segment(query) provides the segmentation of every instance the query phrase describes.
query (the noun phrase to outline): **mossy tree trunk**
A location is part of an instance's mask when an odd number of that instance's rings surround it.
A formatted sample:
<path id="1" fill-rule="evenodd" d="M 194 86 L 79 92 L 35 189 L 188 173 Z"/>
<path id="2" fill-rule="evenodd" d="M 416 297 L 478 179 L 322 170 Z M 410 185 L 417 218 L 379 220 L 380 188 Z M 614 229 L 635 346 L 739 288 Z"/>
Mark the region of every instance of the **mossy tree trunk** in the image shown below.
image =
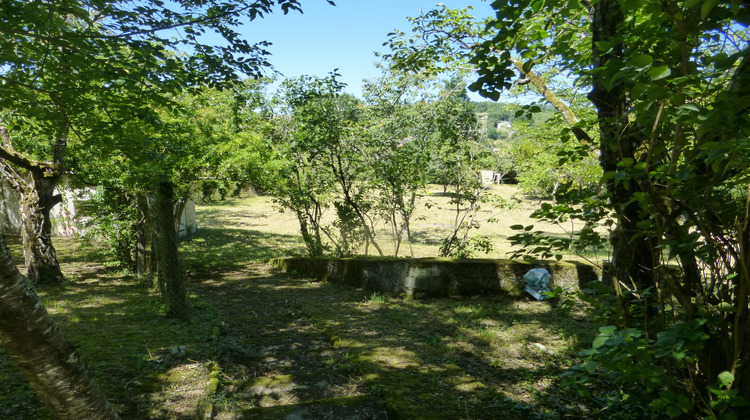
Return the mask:
<path id="1" fill-rule="evenodd" d="M 33 291 L 26 278 L 19 273 L 9 254 L 4 238 L 0 235 L 0 341 L 6 353 L 18 366 L 42 401 L 52 412 L 55 417 L 62 420 L 95 419 L 118 419 L 117 415 L 98 386 L 87 366 L 80 358 L 76 350 L 65 338 L 60 328 L 50 316 Z"/>
<path id="2" fill-rule="evenodd" d="M 67 144 L 67 130 L 62 130 L 55 143 L 53 160 L 49 162 L 31 160 L 15 151 L 6 127 L 0 127 L 0 138 L 2 142 L 0 149 L 0 177 L 21 195 L 20 209 L 21 213 L 25 265 L 28 279 L 32 284 L 48 284 L 61 282 L 65 279 L 62 273 L 51 238 L 51 226 L 50 213 L 53 207 L 62 201 L 62 196 L 53 192 L 64 172 L 63 157 Z"/>
<path id="3" fill-rule="evenodd" d="M 23 245 L 26 273 L 27 278 L 34 284 L 50 284 L 62 282 L 65 278 L 61 270 L 51 238 L 51 228 L 50 213 L 53 207 L 62 201 L 60 194 L 53 193 L 59 177 L 46 177 L 42 174 L 33 174 L 33 187 L 27 190 L 22 194 L 21 211 L 23 226 Z"/>
<path id="4" fill-rule="evenodd" d="M 149 200 L 149 204 L 154 231 L 157 268 L 157 286 L 162 297 L 167 301 L 167 316 L 179 319 L 187 319 L 189 310 L 183 273 L 180 266 L 178 248 L 178 236 L 175 228 L 174 215 L 175 202 L 174 195 L 174 186 L 169 180 L 161 179 L 156 184 L 154 194 Z"/>
<path id="5" fill-rule="evenodd" d="M 655 262 L 652 252 L 654 247 L 653 241 L 641 233 L 638 224 L 649 216 L 641 213 L 638 203 L 632 201 L 633 195 L 639 192 L 634 190 L 640 186 L 634 183 L 630 189 L 625 183 L 610 179 L 605 183 L 617 218 L 617 228 L 611 238 L 613 249 L 613 259 L 617 280 L 628 285 L 634 284 L 644 288 L 654 285 L 653 270 Z M 617 170 L 618 163 L 627 158 L 635 159 L 637 150 L 642 146 L 644 139 L 637 128 L 628 121 L 629 102 L 623 87 L 617 84 L 608 89 L 606 73 L 596 73 L 593 77 L 593 85 L 589 98 L 597 109 L 600 134 L 600 164 L 605 173 Z M 594 68 L 604 68 L 609 60 L 622 59 L 624 47 L 619 42 L 620 31 L 624 23 L 624 16 L 617 1 L 603 0 L 595 4 L 593 10 L 592 30 L 593 60 Z M 600 42 L 610 42 L 614 47 L 606 51 L 600 51 L 596 44 Z M 623 322 L 627 324 L 627 316 L 623 313 Z"/>

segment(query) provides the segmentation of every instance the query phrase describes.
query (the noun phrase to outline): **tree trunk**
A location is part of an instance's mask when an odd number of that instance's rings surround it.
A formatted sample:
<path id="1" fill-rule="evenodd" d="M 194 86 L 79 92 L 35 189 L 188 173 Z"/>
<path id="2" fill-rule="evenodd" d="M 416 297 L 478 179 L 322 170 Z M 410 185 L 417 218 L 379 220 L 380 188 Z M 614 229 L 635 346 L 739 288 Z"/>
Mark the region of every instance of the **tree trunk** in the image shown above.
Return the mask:
<path id="1" fill-rule="evenodd" d="M 67 145 L 67 127 L 60 130 L 53 146 L 53 162 L 42 162 L 31 159 L 15 151 L 8 131 L 5 126 L 0 126 L 0 176 L 8 182 L 21 196 L 21 218 L 23 225 L 24 257 L 28 280 L 33 284 L 57 283 L 64 280 L 51 239 L 51 229 L 50 212 L 54 206 L 62 201 L 61 196 L 54 194 L 54 190 L 64 170 L 63 159 Z M 21 175 L 14 167 L 26 171 L 31 177 Z"/>
<path id="2" fill-rule="evenodd" d="M 312 257 L 321 257 L 323 254 L 323 248 L 319 231 L 320 230 L 314 227 L 314 234 L 310 233 L 309 225 L 306 214 L 300 211 L 295 211 L 300 227 L 300 231 L 308 251 L 308 254 Z"/>
<path id="3" fill-rule="evenodd" d="M 5 244 L 4 238 L 0 235 L 0 309 L 0 342 L 8 356 L 17 364 L 40 398 L 57 419 L 117 419 L 118 416 L 109 403 L 86 366 L 74 348 L 65 338 L 60 328 L 49 315 L 34 293 L 26 279 L 16 269 Z"/>
<path id="4" fill-rule="evenodd" d="M 65 280 L 56 255 L 56 251 L 52 243 L 50 213 L 53 207 L 62 201 L 61 196 L 54 194 L 54 189 L 59 177 L 46 177 L 42 174 L 34 173 L 32 178 L 33 184 L 21 194 L 21 218 L 23 222 L 23 244 L 26 272 L 26 276 L 33 285 L 59 283 Z"/>
<path id="5" fill-rule="evenodd" d="M 167 316 L 179 319 L 187 319 L 189 309 L 184 280 L 179 261 L 177 232 L 175 228 L 174 217 L 174 186 L 170 181 L 162 179 L 157 183 L 155 193 L 149 204 L 152 216 L 155 238 L 155 244 L 157 263 L 157 280 L 160 292 L 167 303 Z"/>
<path id="6" fill-rule="evenodd" d="M 643 140 L 637 131 L 629 126 L 627 117 L 628 105 L 623 87 L 616 85 L 609 89 L 605 87 L 606 80 L 612 76 L 606 69 L 608 59 L 618 59 L 622 54 L 622 46 L 617 43 L 618 31 L 624 23 L 624 18 L 618 2 L 614 0 L 601 0 L 594 4 L 592 27 L 593 64 L 595 69 L 605 69 L 593 74 L 593 85 L 589 98 L 597 109 L 600 132 L 600 164 L 605 173 L 619 170 L 616 164 L 626 158 L 634 158 L 637 149 Z M 638 182 L 632 182 L 628 185 L 611 177 L 606 183 L 612 205 L 617 217 L 617 227 L 611 238 L 613 249 L 613 262 L 617 279 L 626 284 L 646 287 L 653 284 L 653 245 L 649 239 L 640 234 L 641 230 L 637 225 L 644 217 L 640 213 L 639 204 L 630 201 L 638 186 Z M 596 46 L 602 40 L 615 46 L 608 52 L 603 52 Z"/>

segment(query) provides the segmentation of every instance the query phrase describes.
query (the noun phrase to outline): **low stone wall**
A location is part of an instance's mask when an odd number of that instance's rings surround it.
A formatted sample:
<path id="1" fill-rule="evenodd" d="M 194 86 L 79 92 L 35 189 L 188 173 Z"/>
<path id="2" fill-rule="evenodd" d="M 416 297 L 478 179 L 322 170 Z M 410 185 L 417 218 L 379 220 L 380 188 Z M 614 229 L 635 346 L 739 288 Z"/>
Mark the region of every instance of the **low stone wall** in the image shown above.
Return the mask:
<path id="1" fill-rule="evenodd" d="M 603 277 L 601 268 L 579 263 L 563 262 L 553 262 L 531 263 L 515 260 L 419 258 L 415 259 L 349 258 L 318 259 L 299 257 L 287 257 L 273 260 L 273 265 L 282 271 L 312 276 L 321 281 L 327 281 L 394 295 L 405 295 L 417 298 L 457 295 L 504 294 L 515 296 L 523 295 L 526 283 L 522 276 L 532 268 L 545 268 L 551 273 L 551 288 L 558 287 L 577 290 L 582 286 L 592 281 L 602 281 Z"/>

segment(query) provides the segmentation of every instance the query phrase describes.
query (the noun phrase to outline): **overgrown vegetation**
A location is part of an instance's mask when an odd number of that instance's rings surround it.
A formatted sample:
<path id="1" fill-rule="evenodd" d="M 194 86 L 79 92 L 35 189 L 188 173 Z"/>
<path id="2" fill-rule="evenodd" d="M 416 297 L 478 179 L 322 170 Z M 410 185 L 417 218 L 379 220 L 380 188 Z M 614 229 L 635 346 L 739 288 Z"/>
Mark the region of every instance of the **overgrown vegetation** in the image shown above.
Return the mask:
<path id="1" fill-rule="evenodd" d="M 237 72 L 260 77 L 267 43 L 249 44 L 234 30 L 243 17 L 252 20 L 275 9 L 300 10 L 297 0 L 264 0 L 251 3 L 144 0 L 132 7 L 119 2 L 62 0 L 55 2 L 4 1 L 0 61 L 0 178 L 19 195 L 26 279 L 15 269 L 2 239 L 0 340 L 47 406 L 60 418 L 118 417 L 30 286 L 57 283 L 44 297 L 73 331 L 95 307 L 94 319 L 121 315 L 128 327 L 144 322 L 112 302 L 78 293 L 77 287 L 103 285 L 81 279 L 67 287 L 51 237 L 50 210 L 62 200 L 54 189 L 68 171 L 100 191 L 91 201 L 89 239 L 109 241 L 109 257 L 146 278 L 146 255 L 153 255 L 154 283 L 164 300 L 133 303 L 145 314 L 178 317 L 182 334 L 190 332 L 190 299 L 195 307 L 193 323 L 215 323 L 194 364 L 180 363 L 189 346 L 176 345 L 158 362 L 173 367 L 162 380 L 197 384 L 196 398 L 170 405 L 185 390 L 174 384 L 165 389 L 167 411 L 181 413 L 215 407 L 231 413 L 279 403 L 270 395 L 296 387 L 289 372 L 253 381 L 242 364 L 258 356 L 248 350 L 247 330 L 229 335 L 220 308 L 187 295 L 174 227 L 184 199 L 199 188 L 205 197 L 227 198 L 229 184 L 252 184 L 294 215 L 308 255 L 398 254 L 425 245 L 445 256 L 461 258 L 494 252 L 489 212 L 509 209 L 508 202 L 493 202 L 476 173 L 485 168 L 517 181 L 526 194 L 541 199 L 533 217 L 544 224 L 509 223 L 514 257 L 561 259 L 570 254 L 593 258 L 611 248 L 612 290 L 593 287 L 573 297 L 558 289 L 552 293 L 566 313 L 587 301 L 605 324 L 564 380 L 583 402 L 565 405 L 565 390 L 536 398 L 531 406 L 538 416 L 589 415 L 739 418 L 750 412 L 750 156 L 748 132 L 750 101 L 750 5 L 741 1 L 541 1 L 493 2 L 494 15 L 480 23 L 465 10 L 442 6 L 411 19 L 413 33 L 391 32 L 379 79 L 367 83 L 362 100 L 344 93 L 337 74 L 283 81 L 276 95 L 262 92 L 272 80 L 240 81 Z M 389 409 L 419 417 L 410 407 L 424 405 L 442 410 L 435 416 L 486 416 L 485 409 L 509 408 L 497 383 L 473 370 L 471 360 L 485 360 L 484 344 L 501 351 L 494 328 L 508 323 L 501 314 L 476 307 L 486 331 L 461 326 L 477 321 L 430 311 L 443 306 L 362 295 L 331 308 L 324 295 L 357 296 L 297 279 L 258 276 L 255 291 L 309 292 L 320 300 L 294 304 L 289 314 L 273 313 L 291 329 L 313 329 L 347 350 L 343 355 L 332 350 L 330 363 L 359 378 L 330 395 L 355 398 L 363 414 L 379 408 L 372 395 Z M 210 276 L 227 272 L 229 262 L 248 271 L 249 256 L 213 242 L 246 236 L 241 229 L 208 231 L 191 249 L 213 244 L 214 250 L 187 259 L 197 287 L 212 297 Z M 536 96 L 540 101 L 522 106 L 469 104 L 466 93 L 467 67 L 479 75 L 468 87 L 496 101 L 503 94 Z M 375 328 L 385 319 L 403 329 L 399 334 L 385 327 L 368 338 L 357 330 L 367 312 Z M 418 230 L 424 202 L 428 213 L 450 212 L 450 222 L 433 222 L 435 229 Z M 121 274 L 118 287 L 149 295 L 147 287 Z M 209 48 L 198 41 L 208 31 L 220 34 L 228 44 Z M 215 286 L 225 294 L 249 290 L 240 279 Z M 51 296 L 71 291 L 76 290 L 70 309 Z M 129 414 L 154 407 L 141 401 L 120 407 Z M 417 334 L 406 313 L 429 320 Z M 547 381 L 557 381 L 561 363 L 553 358 Z M 452 405 L 433 396 L 449 392 L 462 397 Z M 427 191 L 429 182 L 442 186 L 441 201 Z M 177 27 L 186 33 L 179 39 L 162 35 Z M 535 339 L 534 346 L 549 356 L 549 346 Z M 288 240 L 261 232 L 263 240 Z M 283 335 L 279 345 L 299 344 Z M 273 248 L 256 248 L 255 259 Z M 170 416 L 167 412 L 148 411 L 148 416 Z M 286 308 L 273 296 L 274 310 Z"/>
<path id="2" fill-rule="evenodd" d="M 636 399 L 652 411 L 669 417 L 694 416 L 733 418 L 747 415 L 750 396 L 750 334 L 750 272 L 747 258 L 749 218 L 747 131 L 749 48 L 747 5 L 736 2 L 627 2 L 604 0 L 593 2 L 540 2 L 492 3 L 497 15 L 479 23 L 465 9 L 455 10 L 442 6 L 412 19 L 415 34 L 393 33 L 390 42 L 397 67 L 436 74 L 473 64 L 480 77 L 469 87 L 494 100 L 508 92 L 538 95 L 539 102 L 553 106 L 566 126 L 543 125 L 566 145 L 558 150 L 559 159 L 585 167 L 585 161 L 595 155 L 602 172 L 601 185 L 582 189 L 574 177 L 561 176 L 563 184 L 551 186 L 558 203 L 545 203 L 535 216 L 561 225 L 572 219 L 584 222 L 587 228 L 564 239 L 534 232 L 534 225 L 517 226 L 516 240 L 526 257 L 559 257 L 558 251 L 612 243 L 615 302 L 609 324 L 586 355 L 591 361 L 577 374 L 608 379 L 626 388 L 631 384 L 647 382 L 646 391 L 598 397 L 625 405 Z M 608 239 L 592 227 L 612 227 Z M 524 111 L 537 112 L 542 108 L 531 103 Z"/>
<path id="3" fill-rule="evenodd" d="M 526 418 L 533 413 L 581 413 L 581 408 L 564 400 L 553 379 L 575 360 L 575 353 L 592 339 L 592 327 L 579 304 L 570 312 L 548 303 L 493 297 L 423 301 L 405 300 L 274 273 L 261 262 L 281 252 L 304 250 L 299 236 L 274 231 L 294 216 L 269 212 L 270 202 L 255 211 L 246 201 L 211 204 L 198 208 L 205 225 L 193 240 L 181 244 L 190 281 L 189 299 L 194 313 L 189 324 L 165 320 L 166 307 L 151 287 L 129 273 L 90 263 L 102 259 L 103 249 L 91 245 L 81 250 L 74 241 L 59 241 L 60 257 L 67 276 L 73 280 L 64 287 L 43 291 L 42 300 L 76 346 L 123 418 L 167 418 L 190 416 L 210 410 L 216 415 L 242 414 L 274 418 L 295 408 L 320 415 L 335 410 L 340 419 L 359 414 L 371 418 L 399 417 L 449 419 L 469 415 L 473 418 L 493 418 L 501 411 L 511 418 Z M 3 390 L 2 416 L 20 419 L 49 418 L 11 363 L 5 358 L 0 368 Z M 20 249 L 17 242 L 11 244 L 14 252 Z M 314 404 L 302 404 L 310 399 L 319 401 Z"/>

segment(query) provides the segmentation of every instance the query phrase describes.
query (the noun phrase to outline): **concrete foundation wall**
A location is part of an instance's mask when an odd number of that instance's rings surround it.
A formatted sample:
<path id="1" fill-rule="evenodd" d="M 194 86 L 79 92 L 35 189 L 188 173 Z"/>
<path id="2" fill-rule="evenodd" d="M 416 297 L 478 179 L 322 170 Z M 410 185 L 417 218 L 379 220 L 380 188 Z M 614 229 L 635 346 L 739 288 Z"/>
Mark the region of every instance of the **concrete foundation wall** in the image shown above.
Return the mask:
<path id="1" fill-rule="evenodd" d="M 275 267 L 289 273 L 297 273 L 316 277 L 320 281 L 327 281 L 394 295 L 406 295 L 416 298 L 464 295 L 505 294 L 515 296 L 523 295 L 526 283 L 522 276 L 532 268 L 545 268 L 551 273 L 551 288 L 559 287 L 575 290 L 592 281 L 602 281 L 604 276 L 601 268 L 579 263 L 561 262 L 549 262 L 534 264 L 516 260 L 460 260 L 436 258 L 414 259 L 375 259 L 363 258 L 317 259 L 300 257 L 277 258 L 273 262 Z"/>

